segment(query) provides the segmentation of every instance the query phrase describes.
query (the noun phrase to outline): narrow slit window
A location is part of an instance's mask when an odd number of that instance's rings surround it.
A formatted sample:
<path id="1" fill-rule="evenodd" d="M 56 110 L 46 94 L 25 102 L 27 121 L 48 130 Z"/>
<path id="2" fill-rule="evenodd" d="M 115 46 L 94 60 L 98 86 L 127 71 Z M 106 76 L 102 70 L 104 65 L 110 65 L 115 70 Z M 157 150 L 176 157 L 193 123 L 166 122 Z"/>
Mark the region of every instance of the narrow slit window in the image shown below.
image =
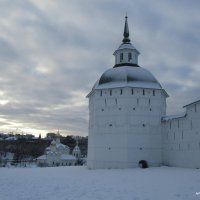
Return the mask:
<path id="1" fill-rule="evenodd" d="M 134 90 L 132 88 L 131 92 L 133 96 L 134 93 Z"/>
<path id="2" fill-rule="evenodd" d="M 123 53 L 120 53 L 120 62 L 124 61 L 123 60 Z"/>
<path id="3" fill-rule="evenodd" d="M 143 95 L 145 95 L 145 90 L 143 88 Z"/>
<path id="4" fill-rule="evenodd" d="M 153 96 L 155 96 L 155 90 L 153 90 Z"/>
<path id="5" fill-rule="evenodd" d="M 100 96 L 102 96 L 102 89 L 100 92 Z"/>
<path id="6" fill-rule="evenodd" d="M 130 53 L 128 53 L 128 61 L 130 62 L 132 59 L 132 54 Z"/>
<path id="7" fill-rule="evenodd" d="M 112 90 L 110 90 L 110 96 L 112 96 Z"/>
<path id="8" fill-rule="evenodd" d="M 121 88 L 120 93 L 122 96 L 122 90 Z"/>

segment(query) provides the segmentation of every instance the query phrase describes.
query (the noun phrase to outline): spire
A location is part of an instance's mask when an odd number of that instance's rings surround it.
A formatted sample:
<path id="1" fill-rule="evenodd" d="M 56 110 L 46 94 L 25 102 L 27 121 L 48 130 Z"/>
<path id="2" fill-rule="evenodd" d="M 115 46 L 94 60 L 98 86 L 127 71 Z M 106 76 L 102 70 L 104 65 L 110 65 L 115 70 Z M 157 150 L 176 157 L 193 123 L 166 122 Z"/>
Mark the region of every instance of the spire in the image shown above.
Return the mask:
<path id="1" fill-rule="evenodd" d="M 126 14 L 125 18 L 125 22 L 124 31 L 124 35 L 123 33 L 124 38 L 122 42 L 125 43 L 129 43 L 130 42 L 129 35 L 129 31 L 128 22 L 127 18 L 128 18 Z"/>
<path id="2" fill-rule="evenodd" d="M 138 66 L 138 55 L 140 54 L 138 50 L 132 45 L 130 40 L 129 37 L 129 30 L 127 16 L 126 14 L 125 18 L 125 22 L 124 31 L 123 35 L 124 37 L 122 41 L 122 43 L 119 47 L 114 53 L 115 59 L 115 63 L 114 67 L 129 66 L 139 67 Z"/>

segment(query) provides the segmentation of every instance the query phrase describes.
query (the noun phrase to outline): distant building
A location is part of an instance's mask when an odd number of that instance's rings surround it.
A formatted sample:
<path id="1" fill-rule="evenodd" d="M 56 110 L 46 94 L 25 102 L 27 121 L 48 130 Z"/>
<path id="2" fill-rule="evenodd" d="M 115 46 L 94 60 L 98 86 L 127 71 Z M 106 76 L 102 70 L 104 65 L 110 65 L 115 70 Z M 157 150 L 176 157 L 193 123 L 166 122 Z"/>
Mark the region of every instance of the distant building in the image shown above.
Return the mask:
<path id="1" fill-rule="evenodd" d="M 0 150 L 0 166 L 4 166 L 5 168 L 6 165 L 10 165 L 11 162 L 13 162 L 14 154 L 15 153 L 7 152 L 1 152 Z"/>
<path id="2" fill-rule="evenodd" d="M 72 155 L 76 157 L 77 159 L 81 157 L 81 151 L 78 145 L 78 138 L 76 141 L 76 145 L 73 150 L 72 153 Z"/>
<path id="3" fill-rule="evenodd" d="M 56 133 L 47 133 L 46 136 L 47 139 L 52 139 L 50 140 L 56 139 L 57 135 Z"/>
<path id="4" fill-rule="evenodd" d="M 56 139 L 51 142 L 50 146 L 46 148 L 45 153 L 45 154 L 37 158 L 37 165 L 40 166 L 50 166 L 48 167 L 57 166 L 66 166 L 75 165 L 76 161 L 76 157 L 72 155 L 68 154 L 70 153 L 70 151 L 69 147 L 65 145 L 60 143 L 60 140 L 58 136 Z"/>

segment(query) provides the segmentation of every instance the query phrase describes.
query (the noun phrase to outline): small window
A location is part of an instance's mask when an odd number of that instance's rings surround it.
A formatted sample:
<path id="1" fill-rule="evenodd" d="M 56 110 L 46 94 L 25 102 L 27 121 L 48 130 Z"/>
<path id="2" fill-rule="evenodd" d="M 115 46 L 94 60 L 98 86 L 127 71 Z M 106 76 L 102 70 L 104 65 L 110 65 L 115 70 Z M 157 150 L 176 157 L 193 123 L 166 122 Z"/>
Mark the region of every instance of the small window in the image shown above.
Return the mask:
<path id="1" fill-rule="evenodd" d="M 102 96 L 102 89 L 100 92 L 100 96 Z"/>
<path id="2" fill-rule="evenodd" d="M 123 53 L 120 53 L 120 62 L 124 61 L 123 60 Z"/>
<path id="3" fill-rule="evenodd" d="M 128 53 L 128 61 L 130 62 L 132 59 L 132 54 L 130 53 Z"/>
<path id="4" fill-rule="evenodd" d="M 115 98 L 115 102 L 117 105 L 117 98 Z"/>
<path id="5" fill-rule="evenodd" d="M 155 90 L 153 90 L 153 96 L 155 96 Z"/>
<path id="6" fill-rule="evenodd" d="M 122 96 L 122 90 L 121 88 L 120 93 Z"/>
<path id="7" fill-rule="evenodd" d="M 110 96 L 112 96 L 112 90 L 110 90 Z"/>
<path id="8" fill-rule="evenodd" d="M 131 92 L 133 96 L 134 93 L 134 90 L 132 88 Z"/>
<path id="9" fill-rule="evenodd" d="M 143 95 L 145 95 L 145 90 L 143 88 Z"/>

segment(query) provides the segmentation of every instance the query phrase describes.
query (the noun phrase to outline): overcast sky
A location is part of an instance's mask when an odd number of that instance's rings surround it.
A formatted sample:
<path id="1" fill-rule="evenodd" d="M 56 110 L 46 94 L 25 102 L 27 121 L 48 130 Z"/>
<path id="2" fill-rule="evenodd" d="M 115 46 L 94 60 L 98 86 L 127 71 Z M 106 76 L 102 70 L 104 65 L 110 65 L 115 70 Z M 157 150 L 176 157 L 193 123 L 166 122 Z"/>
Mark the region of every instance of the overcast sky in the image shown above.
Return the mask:
<path id="1" fill-rule="evenodd" d="M 124 17 L 127 11 L 130 34 L 130 38 L 135 47 L 140 51 L 139 64 L 153 73 L 170 96 L 167 101 L 168 105 L 168 114 L 183 112 L 182 106 L 200 96 L 200 0 L 194 0 L 111 0 L 9 0 L 0 0 L 0 119 L 1 131 L 18 129 L 27 132 L 31 132 L 36 135 L 60 129 L 63 135 L 71 134 L 87 136 L 88 123 L 88 101 L 86 97 L 95 82 L 105 70 L 113 67 L 114 63 L 113 53 L 121 43 L 124 25 Z"/>

